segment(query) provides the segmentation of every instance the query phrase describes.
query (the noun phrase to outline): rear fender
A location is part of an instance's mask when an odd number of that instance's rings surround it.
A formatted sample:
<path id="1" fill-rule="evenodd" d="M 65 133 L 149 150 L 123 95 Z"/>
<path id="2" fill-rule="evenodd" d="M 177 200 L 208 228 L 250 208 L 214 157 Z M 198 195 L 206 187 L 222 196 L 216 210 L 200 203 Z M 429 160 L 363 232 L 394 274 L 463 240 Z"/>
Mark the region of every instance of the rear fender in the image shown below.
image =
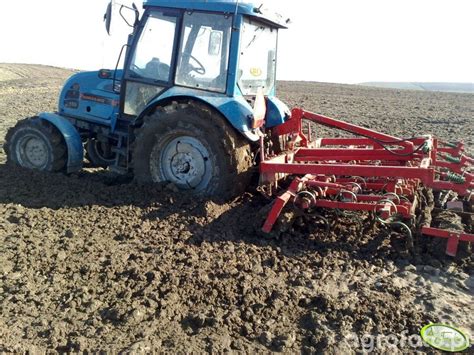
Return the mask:
<path id="1" fill-rule="evenodd" d="M 78 132 L 74 126 L 66 119 L 58 114 L 50 113 L 41 113 L 38 117 L 43 120 L 47 121 L 53 125 L 60 132 L 64 139 L 67 147 L 67 153 L 68 157 L 67 164 L 67 173 L 70 173 L 80 171 L 82 169 L 83 159 L 83 147 L 81 138 Z"/>
<path id="2" fill-rule="evenodd" d="M 150 102 L 140 115 L 137 117 L 136 122 L 140 122 L 145 116 L 151 112 L 158 106 L 164 106 L 173 101 L 192 100 L 203 103 L 221 114 L 227 121 L 231 125 L 247 139 L 254 142 L 258 141 L 259 137 L 258 132 L 249 127 L 249 123 L 253 113 L 252 107 L 246 102 L 245 98 L 241 96 L 233 97 L 228 97 L 224 95 L 211 93 L 200 90 L 195 90 L 186 88 L 174 87 L 165 92 L 154 100 Z"/>
<path id="3" fill-rule="evenodd" d="M 266 124 L 266 128 L 272 128 L 280 125 L 286 122 L 291 116 L 291 112 L 287 106 L 282 101 L 275 97 L 267 97 L 266 103 L 267 105 L 266 117 L 265 118 Z"/>

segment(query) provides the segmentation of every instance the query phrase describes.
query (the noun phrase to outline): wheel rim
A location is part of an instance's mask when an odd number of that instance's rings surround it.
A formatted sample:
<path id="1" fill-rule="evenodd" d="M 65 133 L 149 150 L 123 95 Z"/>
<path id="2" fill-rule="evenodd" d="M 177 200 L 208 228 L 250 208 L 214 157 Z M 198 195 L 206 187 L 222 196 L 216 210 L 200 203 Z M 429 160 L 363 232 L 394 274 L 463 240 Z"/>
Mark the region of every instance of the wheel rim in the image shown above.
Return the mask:
<path id="1" fill-rule="evenodd" d="M 20 165 L 24 167 L 34 168 L 39 169 L 44 168 L 47 164 L 49 157 L 49 151 L 48 146 L 44 139 L 35 135 L 26 135 L 21 138 L 16 146 L 16 154 L 18 158 Z"/>
<path id="2" fill-rule="evenodd" d="M 150 168 L 153 181 L 157 182 L 162 181 L 168 181 L 174 184 L 181 189 L 200 191 L 204 190 L 208 185 L 211 179 L 212 173 L 212 167 L 208 150 L 200 141 L 195 138 L 187 136 L 181 136 L 170 140 L 164 145 L 162 150 L 160 151 L 161 144 L 157 144 L 153 149 L 150 160 L 151 164 Z"/>

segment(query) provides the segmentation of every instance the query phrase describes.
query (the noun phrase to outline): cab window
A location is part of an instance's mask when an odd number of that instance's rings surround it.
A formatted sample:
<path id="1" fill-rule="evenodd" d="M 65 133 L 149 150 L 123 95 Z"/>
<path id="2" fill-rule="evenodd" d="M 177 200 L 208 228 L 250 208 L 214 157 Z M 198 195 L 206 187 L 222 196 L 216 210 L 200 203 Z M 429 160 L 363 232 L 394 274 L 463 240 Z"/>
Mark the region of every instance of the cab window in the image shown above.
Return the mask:
<path id="1" fill-rule="evenodd" d="M 232 22 L 232 17 L 220 14 L 213 14 L 198 12 L 191 13 L 185 13 L 184 18 L 176 78 L 176 84 L 189 87 L 219 92 L 225 92 L 226 88 L 229 54 L 230 38 Z"/>
<path id="2" fill-rule="evenodd" d="M 167 16 L 160 12 L 152 12 L 149 16 L 138 41 L 134 55 L 130 65 L 130 77 L 135 78 L 144 78 L 159 81 L 168 82 L 170 78 L 170 71 L 172 59 L 174 43 L 176 24 L 177 19 L 173 16 Z"/>

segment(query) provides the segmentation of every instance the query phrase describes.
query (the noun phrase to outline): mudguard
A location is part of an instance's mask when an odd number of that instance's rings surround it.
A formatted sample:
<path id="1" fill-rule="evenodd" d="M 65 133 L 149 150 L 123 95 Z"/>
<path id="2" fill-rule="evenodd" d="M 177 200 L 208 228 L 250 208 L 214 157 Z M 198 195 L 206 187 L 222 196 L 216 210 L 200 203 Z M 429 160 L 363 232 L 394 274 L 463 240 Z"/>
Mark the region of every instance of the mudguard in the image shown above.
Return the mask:
<path id="1" fill-rule="evenodd" d="M 152 100 L 137 118 L 138 121 L 158 105 L 163 105 L 170 101 L 175 100 L 188 99 L 202 102 L 215 109 L 222 114 L 233 127 L 249 140 L 254 142 L 258 141 L 259 137 L 258 133 L 251 129 L 249 126 L 250 119 L 253 113 L 252 107 L 247 102 L 243 96 L 229 97 L 221 94 L 179 87 L 174 87 L 163 92 L 163 94 Z"/>
<path id="2" fill-rule="evenodd" d="M 67 164 L 67 173 L 70 173 L 80 171 L 82 169 L 83 161 L 83 147 L 81 138 L 78 132 L 74 126 L 66 119 L 59 115 L 54 113 L 42 113 L 38 115 L 39 118 L 49 122 L 60 131 L 65 141 L 67 148 L 68 159 Z"/>
<path id="3" fill-rule="evenodd" d="M 267 97 L 266 102 L 267 106 L 267 110 L 265 120 L 266 123 L 265 128 L 272 128 L 280 125 L 284 123 L 288 120 L 291 115 L 291 113 L 287 105 L 282 102 L 282 101 L 275 97 Z"/>

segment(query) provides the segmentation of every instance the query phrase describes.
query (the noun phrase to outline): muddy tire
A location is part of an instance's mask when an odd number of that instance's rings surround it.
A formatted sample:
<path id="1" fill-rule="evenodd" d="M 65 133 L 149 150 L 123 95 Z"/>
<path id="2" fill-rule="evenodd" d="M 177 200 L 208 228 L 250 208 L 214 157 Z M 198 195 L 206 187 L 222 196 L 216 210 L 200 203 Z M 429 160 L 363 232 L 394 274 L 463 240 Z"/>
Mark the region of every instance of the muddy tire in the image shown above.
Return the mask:
<path id="1" fill-rule="evenodd" d="M 136 180 L 141 183 L 153 183 L 168 182 L 172 183 L 179 189 L 187 192 L 226 200 L 244 192 L 248 185 L 251 177 L 250 168 L 252 164 L 250 146 L 218 113 L 212 111 L 205 106 L 194 102 L 183 104 L 174 103 L 163 108 L 159 108 L 151 115 L 146 118 L 142 126 L 137 130 L 135 140 L 133 144 L 132 163 Z"/>
<path id="2" fill-rule="evenodd" d="M 20 120 L 14 127 L 9 130 L 6 136 L 4 149 L 7 156 L 7 163 L 14 164 L 25 168 L 51 172 L 63 171 L 66 165 L 67 159 L 67 148 L 63 138 L 59 131 L 52 125 L 48 122 L 36 117 Z"/>
<path id="3" fill-rule="evenodd" d="M 106 168 L 109 166 L 114 164 L 115 160 L 115 154 L 110 151 L 110 146 L 98 140 L 94 139 L 90 139 L 86 142 L 85 147 L 86 153 L 86 157 L 89 161 L 94 167 L 99 167 Z"/>

